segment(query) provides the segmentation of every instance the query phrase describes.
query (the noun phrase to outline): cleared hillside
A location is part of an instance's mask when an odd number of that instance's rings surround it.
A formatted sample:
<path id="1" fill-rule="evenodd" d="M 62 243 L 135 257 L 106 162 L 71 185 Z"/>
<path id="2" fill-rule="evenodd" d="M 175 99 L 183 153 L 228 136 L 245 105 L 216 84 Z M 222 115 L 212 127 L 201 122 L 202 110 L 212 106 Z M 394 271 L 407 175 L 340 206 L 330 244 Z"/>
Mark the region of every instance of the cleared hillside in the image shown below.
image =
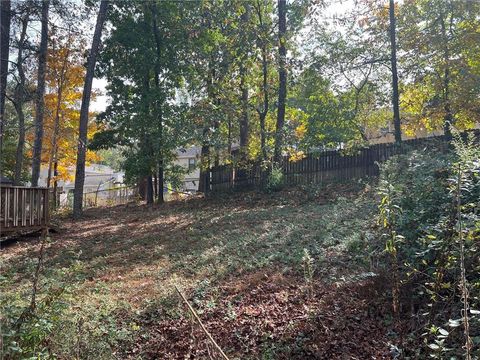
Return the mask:
<path id="1" fill-rule="evenodd" d="M 53 234 L 45 249 L 39 287 L 39 318 L 34 320 L 47 353 L 52 350 L 59 358 L 66 358 L 74 351 L 103 358 L 161 358 L 208 357 L 209 345 L 206 337 L 192 319 L 174 288 L 175 284 L 185 293 L 207 328 L 231 358 L 321 358 L 346 356 L 350 358 L 389 358 L 387 333 L 389 313 L 382 297 L 382 281 L 371 273 L 371 259 L 366 256 L 367 240 L 371 236 L 370 221 L 376 209 L 368 184 L 289 190 L 268 195 L 255 193 L 240 194 L 222 199 L 195 199 L 152 208 L 134 205 L 92 210 L 80 221 L 62 220 L 59 233 Z M 40 245 L 38 240 L 25 239 L 3 249 L 2 305 L 12 319 L 29 300 Z"/>

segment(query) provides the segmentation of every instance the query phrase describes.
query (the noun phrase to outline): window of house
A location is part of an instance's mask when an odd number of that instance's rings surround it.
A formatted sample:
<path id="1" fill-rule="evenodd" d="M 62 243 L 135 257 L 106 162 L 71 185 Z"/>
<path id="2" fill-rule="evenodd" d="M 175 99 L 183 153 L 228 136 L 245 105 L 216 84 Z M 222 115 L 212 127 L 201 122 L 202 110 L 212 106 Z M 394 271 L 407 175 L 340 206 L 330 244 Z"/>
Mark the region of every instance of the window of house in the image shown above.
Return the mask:
<path id="1" fill-rule="evenodd" d="M 194 158 L 189 158 L 188 161 L 188 168 L 190 172 L 193 171 L 196 167 L 196 159 Z"/>

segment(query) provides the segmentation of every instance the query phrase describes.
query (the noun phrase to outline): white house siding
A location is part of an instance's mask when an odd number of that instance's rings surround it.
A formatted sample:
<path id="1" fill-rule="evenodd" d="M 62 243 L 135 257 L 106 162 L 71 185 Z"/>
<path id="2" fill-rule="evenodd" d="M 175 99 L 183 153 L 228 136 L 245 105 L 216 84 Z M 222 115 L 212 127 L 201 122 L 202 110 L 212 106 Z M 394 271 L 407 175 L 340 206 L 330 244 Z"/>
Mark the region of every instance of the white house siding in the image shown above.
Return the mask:
<path id="1" fill-rule="evenodd" d="M 107 166 L 98 164 L 92 164 L 86 167 L 85 172 L 84 193 L 94 192 L 98 190 L 108 189 L 116 185 L 123 184 L 124 174 L 123 172 L 116 172 L 111 168 Z M 75 168 L 70 169 L 71 181 L 64 181 L 62 180 L 58 181 L 57 185 L 60 190 L 60 196 L 59 200 L 61 205 L 67 205 L 69 199 L 72 195 L 69 196 L 69 192 L 72 193 L 74 188 L 74 182 Z M 48 174 L 48 168 L 42 168 L 40 173 L 39 186 L 46 186 L 46 182 Z"/>
<path id="2" fill-rule="evenodd" d="M 189 168 L 189 160 L 195 160 L 197 166 L 191 171 L 187 173 L 184 177 L 183 186 L 181 190 L 186 191 L 198 191 L 198 186 L 200 175 L 200 171 L 198 167 L 198 163 L 200 158 L 201 148 L 197 146 L 193 146 L 189 148 L 177 150 L 177 158 L 174 162 L 175 166 L 176 165 L 182 166 L 185 170 Z"/>

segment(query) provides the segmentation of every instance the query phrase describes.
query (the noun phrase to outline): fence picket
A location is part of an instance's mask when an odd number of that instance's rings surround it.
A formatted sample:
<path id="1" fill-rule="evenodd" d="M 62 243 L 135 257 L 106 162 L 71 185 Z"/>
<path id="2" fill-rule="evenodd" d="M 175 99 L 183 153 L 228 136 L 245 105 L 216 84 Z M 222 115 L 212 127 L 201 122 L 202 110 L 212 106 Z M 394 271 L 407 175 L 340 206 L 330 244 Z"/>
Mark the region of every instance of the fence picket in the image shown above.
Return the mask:
<path id="1" fill-rule="evenodd" d="M 350 155 L 343 155 L 337 150 L 329 150 L 315 154 L 309 153 L 303 159 L 296 161 L 290 160 L 288 156 L 284 156 L 281 168 L 284 175 L 284 182 L 287 186 L 338 180 L 342 181 L 361 176 L 375 176 L 379 174 L 379 170 L 377 164 L 385 161 L 396 154 L 405 153 L 408 147 L 420 147 L 434 140 L 446 141 L 443 136 L 435 136 L 435 137 L 405 140 L 400 147 L 394 143 L 383 143 L 370 146 Z M 235 182 L 237 171 L 232 165 L 225 165 L 217 166 L 211 169 L 212 173 L 211 190 L 216 191 L 239 188 L 243 184 L 257 187 L 262 185 L 262 180 L 266 174 L 262 169 L 259 163 L 252 163 L 248 171 L 244 172 L 246 178 Z M 475 135 L 479 138 L 480 132 L 476 130 Z"/>

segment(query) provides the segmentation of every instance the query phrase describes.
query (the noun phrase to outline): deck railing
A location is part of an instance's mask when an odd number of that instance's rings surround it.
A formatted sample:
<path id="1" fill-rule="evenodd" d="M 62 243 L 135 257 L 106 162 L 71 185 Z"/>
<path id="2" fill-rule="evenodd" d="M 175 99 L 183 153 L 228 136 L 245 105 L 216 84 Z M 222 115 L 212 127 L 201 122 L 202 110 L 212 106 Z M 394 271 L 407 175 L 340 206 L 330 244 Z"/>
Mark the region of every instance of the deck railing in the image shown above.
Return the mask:
<path id="1" fill-rule="evenodd" d="M 29 230 L 34 230 L 44 228 L 49 225 L 49 190 L 46 188 L 37 188 L 14 186 L 0 186 L 0 233 L 5 233 L 14 231 Z"/>

